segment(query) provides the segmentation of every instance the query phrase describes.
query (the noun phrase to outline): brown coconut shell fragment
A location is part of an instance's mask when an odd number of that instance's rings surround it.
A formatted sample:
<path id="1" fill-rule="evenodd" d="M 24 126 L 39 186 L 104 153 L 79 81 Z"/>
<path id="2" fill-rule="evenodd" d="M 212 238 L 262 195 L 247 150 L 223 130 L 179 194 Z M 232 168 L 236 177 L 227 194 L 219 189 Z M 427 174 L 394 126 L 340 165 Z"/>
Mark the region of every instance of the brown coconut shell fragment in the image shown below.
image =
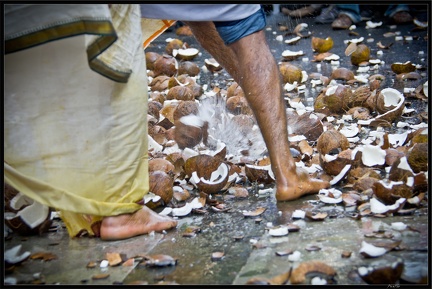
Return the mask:
<path id="1" fill-rule="evenodd" d="M 344 135 L 340 132 L 336 130 L 329 130 L 324 132 L 323 132 L 317 141 L 317 148 L 318 152 L 322 155 L 328 154 L 335 151 L 340 152 L 338 151 L 343 151 L 349 148 L 349 142 L 345 135 Z"/>
<path id="2" fill-rule="evenodd" d="M 190 76 L 196 76 L 200 73 L 200 69 L 198 65 L 195 63 L 191 61 L 181 61 L 178 68 L 178 74 L 186 74 Z"/>
<path id="3" fill-rule="evenodd" d="M 416 69 L 415 65 L 414 65 L 409 61 L 408 61 L 404 63 L 396 62 L 391 65 L 391 69 L 394 73 L 399 74 L 403 73 L 407 73 L 415 71 Z"/>
<path id="4" fill-rule="evenodd" d="M 154 63 L 154 67 L 153 71 L 155 75 L 155 76 L 164 75 L 168 76 L 169 77 L 175 75 L 177 72 L 177 62 L 175 58 L 171 56 L 167 55 L 162 55 L 162 57 L 159 57 Z"/>
<path id="5" fill-rule="evenodd" d="M 294 82 L 301 83 L 301 81 L 303 77 L 302 70 L 297 66 L 290 63 L 285 62 L 281 64 L 280 63 L 279 69 L 282 76 L 283 83 L 288 83 L 293 84 Z"/>
<path id="6" fill-rule="evenodd" d="M 350 58 L 351 58 L 351 62 L 352 64 L 357 66 L 361 64 L 362 62 L 366 62 L 369 61 L 370 57 L 370 49 L 367 45 L 360 43 L 362 44 L 358 44 L 355 51 L 351 53 Z"/>
<path id="7" fill-rule="evenodd" d="M 312 48 L 315 52 L 322 53 L 326 52 L 332 49 L 334 44 L 333 40 L 331 37 L 323 38 L 316 37 L 312 37 L 311 42 Z"/>

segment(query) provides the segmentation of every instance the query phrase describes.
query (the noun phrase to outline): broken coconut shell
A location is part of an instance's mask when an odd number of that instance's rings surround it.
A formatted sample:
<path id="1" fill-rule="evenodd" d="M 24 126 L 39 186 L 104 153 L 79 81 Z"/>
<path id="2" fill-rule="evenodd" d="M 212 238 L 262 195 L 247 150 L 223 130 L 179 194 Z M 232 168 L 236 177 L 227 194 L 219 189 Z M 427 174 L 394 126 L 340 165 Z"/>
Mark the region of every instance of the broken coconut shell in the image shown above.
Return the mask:
<path id="1" fill-rule="evenodd" d="M 415 65 L 414 65 L 409 61 L 408 61 L 404 63 L 396 62 L 391 65 L 391 69 L 394 73 L 399 74 L 403 73 L 407 73 L 415 71 L 416 69 Z"/>
<path id="2" fill-rule="evenodd" d="M 294 82 L 301 83 L 303 76 L 302 70 L 298 67 L 297 66 L 290 63 L 285 62 L 281 64 L 280 63 L 279 69 L 282 76 L 283 83 L 288 83 L 293 84 Z"/>
<path id="3" fill-rule="evenodd" d="M 349 142 L 345 135 L 344 135 L 340 132 L 336 130 L 330 130 L 323 132 L 317 141 L 317 148 L 318 152 L 322 155 L 325 155 L 335 151 L 338 153 L 345 150 L 349 148 Z"/>
<path id="4" fill-rule="evenodd" d="M 191 76 L 196 76 L 200 73 L 200 69 L 198 65 L 195 63 L 191 61 L 181 61 L 178 68 L 178 74 L 180 75 L 185 74 Z"/>
<path id="5" fill-rule="evenodd" d="M 208 194 L 216 193 L 224 189 L 227 183 L 229 175 L 229 168 L 226 163 L 222 162 L 217 169 L 211 172 L 210 178 L 200 177 L 196 171 L 193 172 L 191 177 L 189 181 L 197 186 L 198 189 Z"/>
<path id="6" fill-rule="evenodd" d="M 173 39 L 166 45 L 165 50 L 165 51 L 168 55 L 173 56 L 173 51 L 176 50 L 183 48 L 183 46 L 184 44 L 182 40 L 178 39 Z"/>
<path id="7" fill-rule="evenodd" d="M 151 171 L 153 172 L 149 172 L 149 191 L 153 193 L 158 196 L 160 196 L 164 204 L 168 204 L 171 200 L 173 196 L 173 185 L 174 181 L 172 176 L 171 176 L 167 173 L 163 171 Z"/>
<path id="8" fill-rule="evenodd" d="M 168 77 L 175 75 L 177 72 L 178 64 L 175 58 L 171 56 L 167 55 L 162 55 L 162 57 L 159 57 L 154 63 L 154 69 L 153 69 L 155 76 L 163 75 L 170 76 Z"/>
<path id="9" fill-rule="evenodd" d="M 178 85 L 171 88 L 169 90 L 166 96 L 166 99 L 169 100 L 175 99 L 185 101 L 189 101 L 194 99 L 194 96 L 191 89 L 190 88 L 186 86 L 182 86 Z"/>
<path id="10" fill-rule="evenodd" d="M 365 267 L 363 266 L 357 269 L 360 276 L 366 283 L 371 284 L 397 284 L 404 270 L 404 264 L 401 260 L 393 263 L 386 266 L 371 266 Z"/>
<path id="11" fill-rule="evenodd" d="M 153 52 L 149 51 L 145 53 L 146 61 L 146 66 L 148 70 L 153 70 L 154 68 L 154 63 L 158 58 L 162 56 L 162 55 L 156 52 Z"/>
<path id="12" fill-rule="evenodd" d="M 317 37 L 312 37 L 311 42 L 312 48 L 315 52 L 322 53 L 326 52 L 332 49 L 334 44 L 333 40 L 330 36 L 325 39 Z"/>
<path id="13" fill-rule="evenodd" d="M 174 122 L 175 127 L 174 134 L 174 138 L 176 142 L 180 149 L 188 148 L 192 148 L 198 144 L 202 141 L 205 133 L 206 133 L 207 127 L 202 119 L 196 115 L 190 114 L 191 115 L 184 116 Z"/>
<path id="14" fill-rule="evenodd" d="M 360 43 L 362 44 L 358 44 L 355 51 L 351 53 L 350 57 L 351 61 L 352 64 L 358 66 L 360 63 L 369 61 L 370 57 L 370 49 L 367 45 Z"/>
<path id="15" fill-rule="evenodd" d="M 296 268 L 292 270 L 290 278 L 290 283 L 293 284 L 301 284 L 305 282 L 306 280 L 306 275 L 310 273 L 322 273 L 332 277 L 336 275 L 336 271 L 330 266 L 323 262 L 319 261 L 310 261 L 306 262 L 303 262 L 299 264 Z"/>

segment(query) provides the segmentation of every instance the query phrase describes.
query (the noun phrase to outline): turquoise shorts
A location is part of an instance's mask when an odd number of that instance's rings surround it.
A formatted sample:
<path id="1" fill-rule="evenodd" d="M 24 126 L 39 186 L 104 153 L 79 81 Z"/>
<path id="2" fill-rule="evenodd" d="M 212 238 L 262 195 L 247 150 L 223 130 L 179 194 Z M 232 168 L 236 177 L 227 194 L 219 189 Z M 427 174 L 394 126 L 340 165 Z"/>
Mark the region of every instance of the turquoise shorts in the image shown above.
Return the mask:
<path id="1" fill-rule="evenodd" d="M 240 20 L 226 21 L 214 21 L 215 26 L 221 37 L 224 41 L 226 45 L 228 45 L 244 37 L 261 30 L 266 26 L 266 19 L 265 14 L 262 8 L 256 12 L 248 17 Z"/>

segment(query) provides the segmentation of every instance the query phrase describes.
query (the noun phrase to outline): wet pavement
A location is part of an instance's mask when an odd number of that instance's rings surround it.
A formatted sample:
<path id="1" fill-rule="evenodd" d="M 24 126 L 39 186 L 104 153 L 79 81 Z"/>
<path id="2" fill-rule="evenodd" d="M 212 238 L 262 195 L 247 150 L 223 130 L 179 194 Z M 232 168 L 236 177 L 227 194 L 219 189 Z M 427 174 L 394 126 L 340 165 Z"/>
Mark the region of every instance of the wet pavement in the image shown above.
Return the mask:
<path id="1" fill-rule="evenodd" d="M 246 184 L 249 194 L 248 198 L 237 198 L 227 193 L 214 195 L 213 198 L 226 205 L 226 210 L 218 211 L 210 208 L 204 213 L 193 213 L 185 217 L 178 217 L 179 224 L 176 229 L 161 233 L 150 234 L 119 241 L 102 241 L 96 238 L 70 238 L 60 220 L 54 219 L 53 230 L 40 236 L 23 237 L 11 232 L 4 242 L 5 251 L 21 244 L 21 251 L 53 253 L 57 258 L 51 259 L 29 258 L 6 273 L 4 283 L 31 284 L 93 285 L 138 284 L 244 285 L 253 280 L 257 283 L 276 282 L 273 278 L 289 272 L 301 264 L 310 261 L 320 261 L 333 268 L 337 274 L 330 277 L 323 274 L 308 275 L 307 284 L 314 275 L 326 279 L 327 284 L 350 285 L 362 285 L 368 283 L 359 276 L 359 268 L 373 266 L 377 268 L 387 267 L 394 268 L 399 261 L 403 263 L 403 271 L 395 286 L 407 284 L 428 284 L 430 268 L 429 240 L 428 191 L 425 199 L 416 210 L 403 214 L 391 214 L 386 216 L 369 214 L 358 217 L 356 207 L 340 204 L 326 204 L 319 201 L 316 196 L 308 196 L 292 202 L 277 202 L 272 191 L 260 193 L 256 184 Z M 386 44 L 393 43 L 380 57 L 385 63 L 378 72 L 387 76 L 388 85 L 392 88 L 394 76 L 389 67 L 391 63 L 408 61 L 423 65 L 426 69 L 421 70 L 424 79 L 428 78 L 428 48 L 427 30 L 413 30 L 414 24 L 390 27 L 385 19 L 376 19 L 385 22 L 380 28 L 366 29 L 365 22 L 358 24 L 355 30 L 359 36 L 350 35 L 348 30 L 333 31 L 329 24 L 315 25 L 312 18 L 291 19 L 281 14 L 268 15 L 268 27 L 266 31 L 270 46 L 277 60 L 281 61 L 281 52 L 287 49 L 305 51 L 303 58 L 293 61 L 309 73 L 316 71 L 316 63 L 310 62 L 314 57 L 307 37 L 292 47 L 275 39 L 279 35 L 290 38 L 278 29 L 283 25 L 292 30 L 300 23 L 308 23 L 309 29 L 316 36 L 324 38 L 331 36 L 336 44 L 332 51 L 340 56 L 340 66 L 356 71 L 344 54 L 346 46 L 342 45 L 344 40 L 363 36 L 372 50 L 371 55 L 376 56 L 380 49 L 375 45 L 379 40 Z M 172 30 L 160 36 L 147 50 L 161 52 L 166 46 L 165 38 L 179 38 L 195 47 L 199 47 L 191 36 L 177 36 Z M 169 255 L 176 260 L 175 264 L 164 266 L 149 266 L 142 262 L 143 258 L 157 254 Z M 384 255 L 369 259 L 360 253 L 363 241 L 388 249 Z M 200 84 L 217 85 L 223 87 L 230 79 L 224 72 L 217 75 L 201 74 Z M 101 268 L 100 263 L 107 258 L 106 253 L 119 253 L 123 261 L 135 257 L 132 263 Z M 283 236 L 270 236 L 270 229 L 287 224 L 295 225 L 296 229 Z M 310 217 L 294 218 L 293 214 L 297 210 L 316 213 L 327 213 L 327 217 L 322 220 L 315 220 Z M 398 32 L 397 35 L 413 36 L 413 40 L 396 41 L 395 37 L 387 38 L 382 35 L 387 32 Z M 253 217 L 244 216 L 244 211 L 253 211 L 259 208 L 266 208 L 261 215 Z M 416 109 L 427 111 L 427 102 L 411 100 Z M 322 63 L 321 73 L 328 75 L 331 70 L 330 64 Z M 210 56 L 202 49 L 202 54 L 195 61 L 203 65 L 203 60 Z M 417 80 L 405 85 L 415 87 L 424 80 Z M 396 223 L 406 224 L 404 229 L 397 228 Z M 89 262 L 94 262 L 97 266 L 89 268 Z M 306 98 L 314 96 L 312 90 Z M 214 252 L 223 255 L 216 258 Z M 185 234 L 192 231 L 196 234 Z"/>

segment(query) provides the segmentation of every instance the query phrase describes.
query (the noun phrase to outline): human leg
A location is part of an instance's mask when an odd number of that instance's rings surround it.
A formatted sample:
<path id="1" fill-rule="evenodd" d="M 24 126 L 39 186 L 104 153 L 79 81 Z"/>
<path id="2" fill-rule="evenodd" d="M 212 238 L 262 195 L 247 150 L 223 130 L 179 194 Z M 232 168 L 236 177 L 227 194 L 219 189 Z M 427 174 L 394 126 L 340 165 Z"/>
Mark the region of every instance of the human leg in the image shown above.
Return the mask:
<path id="1" fill-rule="evenodd" d="M 297 169 L 289 148 L 286 113 L 282 95 L 282 88 L 279 70 L 276 62 L 267 44 L 263 30 L 246 36 L 235 42 L 226 46 L 211 22 L 189 22 L 188 24 L 199 42 L 227 71 L 243 89 L 249 104 L 253 110 L 269 152 L 273 172 L 276 179 L 276 197 L 278 201 L 294 200 L 304 195 L 317 192 L 321 189 L 329 186 L 329 183 L 310 178 L 308 174 Z"/>

